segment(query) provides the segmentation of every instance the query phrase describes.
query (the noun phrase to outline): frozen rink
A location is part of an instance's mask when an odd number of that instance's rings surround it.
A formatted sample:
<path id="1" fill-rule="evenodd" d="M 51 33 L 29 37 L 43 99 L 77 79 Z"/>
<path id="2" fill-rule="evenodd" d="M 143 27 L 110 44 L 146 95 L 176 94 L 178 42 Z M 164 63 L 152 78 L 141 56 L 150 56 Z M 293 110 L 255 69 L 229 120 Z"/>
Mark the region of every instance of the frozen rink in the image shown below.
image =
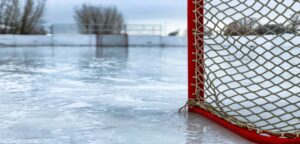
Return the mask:
<path id="1" fill-rule="evenodd" d="M 187 53 L 186 48 L 105 48 L 83 47 L 59 47 L 53 48 L 49 47 L 37 48 L 23 47 L 25 48 L 0 48 L 0 143 L 11 144 L 138 144 L 245 144 L 250 143 L 243 139 L 198 115 L 176 112 L 186 102 L 187 92 Z"/>

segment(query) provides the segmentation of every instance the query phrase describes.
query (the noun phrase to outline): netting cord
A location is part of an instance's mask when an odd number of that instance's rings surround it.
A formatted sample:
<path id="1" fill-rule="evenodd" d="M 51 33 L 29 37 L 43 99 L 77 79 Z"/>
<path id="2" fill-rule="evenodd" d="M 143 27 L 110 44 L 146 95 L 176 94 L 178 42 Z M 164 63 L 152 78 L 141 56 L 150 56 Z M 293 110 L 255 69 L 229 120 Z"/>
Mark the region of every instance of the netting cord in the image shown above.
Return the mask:
<path id="1" fill-rule="evenodd" d="M 203 56 L 204 54 L 204 42 L 203 35 L 206 34 L 200 30 L 205 27 L 201 21 L 201 17 L 205 17 L 203 13 L 199 13 L 199 9 L 204 9 L 204 5 L 201 4 L 202 0 L 194 0 L 195 10 L 192 12 L 195 14 L 195 18 L 193 21 L 195 24 L 195 28 L 193 29 L 193 33 L 195 41 L 193 45 L 195 48 L 195 59 L 192 61 L 196 64 L 195 70 L 195 74 L 194 78 L 196 79 L 195 83 L 192 85 L 196 87 L 195 98 L 189 99 L 185 105 L 179 109 L 179 112 L 189 107 L 195 107 L 200 108 L 211 113 L 228 122 L 234 125 L 253 131 L 255 131 L 259 134 L 265 134 L 282 138 L 300 138 L 300 131 L 296 130 L 295 132 L 284 132 L 280 131 L 280 132 L 268 130 L 264 130 L 258 126 L 249 122 L 251 121 L 246 122 L 228 114 L 226 112 L 222 111 L 222 107 L 219 106 L 220 100 L 217 93 L 219 91 L 215 89 L 217 89 L 218 85 L 216 87 L 210 80 L 204 80 L 205 75 L 207 79 L 209 74 L 203 71 L 208 67 L 203 64 L 205 60 Z M 210 94 L 214 96 L 213 99 L 216 105 L 215 108 L 212 104 L 205 100 L 201 94 L 204 90 L 200 85 L 205 83 L 209 89 L 205 88 L 205 91 L 209 91 Z M 236 40 L 233 42 L 229 41 L 228 36 L 220 35 L 227 42 L 232 45 L 236 44 L 240 44 L 242 46 L 234 46 L 235 50 L 240 50 L 244 47 L 247 47 L 247 45 L 243 43 Z M 239 58 L 228 51 L 229 54 L 225 55 L 221 55 L 224 57 L 232 54 L 236 60 L 241 60 L 245 57 Z M 275 39 L 274 37 L 272 40 L 263 39 L 279 47 L 283 44 L 277 44 L 271 41 Z M 236 8 L 238 6 L 230 6 L 227 3 L 228 8 L 235 10 L 239 12 Z M 290 53 L 289 50 L 282 49 L 285 53 Z M 232 67 L 235 67 L 229 62 L 233 61 L 228 60 L 228 64 Z M 282 59 L 285 62 L 289 62 L 290 59 Z M 249 92 L 257 93 L 257 91 L 252 91 L 248 88 Z M 278 66 L 279 64 L 269 61 L 271 63 Z M 257 1 L 256 2 L 262 5 L 267 5 Z M 242 87 L 241 80 L 237 81 Z M 217 28 L 219 22 L 214 23 Z M 263 56 L 263 54 L 255 53 L 259 56 Z M 242 63 L 250 69 L 251 69 L 246 65 L 250 63 Z M 235 29 L 232 29 L 233 32 L 239 32 Z M 250 35 L 251 30 L 249 33 L 245 33 L 244 35 Z M 260 13 L 262 16 L 266 16 L 266 14 Z M 244 75 L 248 81 L 250 78 Z M 286 81 L 291 80 L 291 78 L 285 79 Z M 290 91 L 281 87 L 282 90 Z M 217 77 L 213 72 L 211 75 Z M 273 85 L 278 86 L 278 84 L 272 83 Z M 244 53 L 246 56 L 250 52 Z M 296 66 L 290 63 L 289 63 L 291 66 Z M 277 95 L 269 91 L 267 91 L 272 94 Z M 253 42 L 255 41 L 248 39 L 246 39 Z M 280 74 L 276 75 L 281 78 Z M 220 44 L 216 40 L 216 44 Z M 295 43 L 292 47 L 296 47 Z M 215 9 L 219 8 L 216 5 Z M 274 19 L 270 21 L 275 22 Z M 256 75 L 262 75 L 257 73 L 256 73 Z M 298 2 L 294 1 L 293 4 Z M 243 1 L 241 4 L 245 4 Z M 253 49 L 252 52 L 256 52 Z M 259 68 L 257 65 L 256 69 Z M 210 12 L 208 10 L 208 15 Z M 243 13 L 242 15 L 246 17 Z M 268 29 L 269 32 L 271 29 Z M 215 57 L 212 57 L 213 60 Z M 257 21 L 261 19 L 255 20 Z M 288 41 L 290 42 L 290 38 Z M 271 82 L 270 80 L 267 82 Z M 206 96 L 206 98 L 210 96 Z M 214 13 L 211 14 L 214 15 Z M 226 50 L 226 48 L 223 49 Z"/>
<path id="2" fill-rule="evenodd" d="M 255 126 L 243 121 L 237 119 L 232 116 L 226 114 L 226 113 L 219 111 L 215 110 L 215 108 L 214 108 L 204 101 L 200 101 L 196 98 L 192 99 L 189 99 L 185 105 L 179 109 L 179 113 L 181 113 L 183 110 L 188 108 L 189 107 L 195 107 L 200 108 L 213 114 L 229 122 L 234 125 L 236 125 L 242 128 L 245 128 L 252 131 L 256 131 L 256 133 L 261 134 L 266 134 L 279 137 L 282 138 L 300 138 L 300 132 L 296 133 L 286 133 L 274 132 L 257 128 Z"/>

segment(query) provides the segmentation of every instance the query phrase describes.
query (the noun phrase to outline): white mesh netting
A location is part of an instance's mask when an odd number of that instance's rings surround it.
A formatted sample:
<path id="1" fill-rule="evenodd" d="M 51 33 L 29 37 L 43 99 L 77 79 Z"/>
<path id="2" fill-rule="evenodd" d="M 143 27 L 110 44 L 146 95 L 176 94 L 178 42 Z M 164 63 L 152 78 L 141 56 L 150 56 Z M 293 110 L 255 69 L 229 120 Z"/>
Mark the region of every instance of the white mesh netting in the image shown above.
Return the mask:
<path id="1" fill-rule="evenodd" d="M 259 133 L 265 133 L 287 137 L 300 137 L 300 8 L 300 1 L 296 0 L 288 0 L 284 1 L 272 0 L 206 0 L 202 6 L 202 0 L 195 0 L 194 3 L 196 8 L 194 14 L 196 18 L 194 32 L 196 59 L 195 80 L 196 78 L 196 98 L 189 101 L 190 105 L 201 107 L 230 122 L 238 126 L 255 130 Z M 204 78 L 204 89 L 200 86 L 202 82 L 202 78 Z M 203 16 L 204 18 L 204 24 L 198 18 Z M 201 44 L 204 36 L 204 48 Z M 204 7 L 204 14 L 200 11 Z M 205 28 L 204 33 L 202 28 L 204 25 Z M 201 95 L 204 90 L 205 95 Z M 201 72 L 204 68 L 204 74 Z M 204 57 L 202 53 L 204 49 Z"/>

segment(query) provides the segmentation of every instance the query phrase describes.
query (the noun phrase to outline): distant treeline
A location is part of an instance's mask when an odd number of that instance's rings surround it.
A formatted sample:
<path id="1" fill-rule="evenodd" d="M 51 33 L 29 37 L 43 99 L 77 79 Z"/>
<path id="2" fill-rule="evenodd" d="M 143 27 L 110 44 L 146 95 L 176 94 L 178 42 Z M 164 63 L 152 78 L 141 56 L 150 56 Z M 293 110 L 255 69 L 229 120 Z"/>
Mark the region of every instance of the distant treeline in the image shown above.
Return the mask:
<path id="1" fill-rule="evenodd" d="M 236 21 L 234 21 L 224 27 L 222 34 L 225 35 L 230 36 L 249 35 L 274 35 L 287 33 L 291 33 L 296 34 L 299 32 L 300 24 L 300 14 L 296 14 L 287 24 L 273 22 L 273 23 L 262 24 L 258 22 L 259 21 L 254 18 L 246 18 Z M 205 35 L 212 35 L 215 31 L 214 29 L 206 27 L 205 30 Z"/>
<path id="2" fill-rule="evenodd" d="M 44 17 L 46 5 L 46 0 L 0 0 L 0 34 L 46 34 L 47 32 L 44 26 L 45 22 Z M 87 4 L 83 4 L 80 8 L 75 9 L 75 13 L 74 17 L 76 22 L 80 29 L 81 33 L 88 34 L 97 34 L 101 33 L 110 34 L 121 33 L 122 29 L 123 31 L 124 18 L 121 12 L 120 13 L 116 7 L 109 7 L 95 6 Z"/>

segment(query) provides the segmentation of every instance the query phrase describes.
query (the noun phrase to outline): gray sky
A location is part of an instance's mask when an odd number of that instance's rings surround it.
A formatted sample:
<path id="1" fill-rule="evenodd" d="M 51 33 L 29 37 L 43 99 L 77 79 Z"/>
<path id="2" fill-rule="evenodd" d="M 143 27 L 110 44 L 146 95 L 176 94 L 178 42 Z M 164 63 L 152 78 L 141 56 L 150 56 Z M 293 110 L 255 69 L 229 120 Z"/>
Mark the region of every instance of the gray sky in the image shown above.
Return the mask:
<path id="1" fill-rule="evenodd" d="M 186 13 L 187 7 L 186 0 L 47 0 L 47 8 L 46 19 L 48 24 L 59 23 L 74 23 L 73 13 L 75 8 L 80 6 L 83 3 L 87 3 L 95 5 L 116 6 L 124 15 L 127 23 L 132 24 L 161 24 L 167 26 L 167 32 L 172 31 L 180 28 L 182 30 L 186 28 Z"/>

